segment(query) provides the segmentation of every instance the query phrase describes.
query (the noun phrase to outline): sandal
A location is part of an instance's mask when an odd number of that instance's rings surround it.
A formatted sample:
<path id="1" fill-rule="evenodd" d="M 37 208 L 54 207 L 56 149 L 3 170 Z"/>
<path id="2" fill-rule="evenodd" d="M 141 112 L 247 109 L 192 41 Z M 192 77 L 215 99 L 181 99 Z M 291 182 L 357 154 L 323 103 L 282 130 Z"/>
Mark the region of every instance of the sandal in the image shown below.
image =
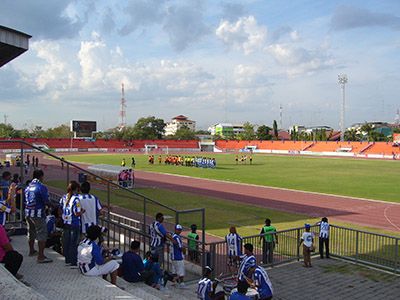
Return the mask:
<path id="1" fill-rule="evenodd" d="M 49 263 L 53 262 L 53 260 L 49 258 L 45 257 L 45 258 L 41 260 L 37 260 L 37 263 Z"/>

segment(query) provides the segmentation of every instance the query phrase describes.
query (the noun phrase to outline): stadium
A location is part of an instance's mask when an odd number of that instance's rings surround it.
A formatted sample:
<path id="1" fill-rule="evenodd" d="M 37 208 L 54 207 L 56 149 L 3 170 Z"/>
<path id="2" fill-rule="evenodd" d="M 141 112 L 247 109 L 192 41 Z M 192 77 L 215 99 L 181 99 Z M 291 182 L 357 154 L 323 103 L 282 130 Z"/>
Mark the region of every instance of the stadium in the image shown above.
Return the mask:
<path id="1" fill-rule="evenodd" d="M 359 140 L 344 141 L 344 128 L 321 139 L 285 139 L 275 130 L 275 138 L 246 140 L 202 135 L 192 139 L 144 139 L 96 137 L 97 122 L 93 120 L 71 120 L 70 137 L 0 137 L 0 166 L 2 173 L 1 214 L 7 238 L 2 238 L 5 253 L 20 253 L 21 260 L 15 273 L 4 260 L 0 266 L 2 299 L 197 299 L 200 295 L 201 280 L 213 278 L 218 286 L 209 296 L 229 297 L 240 289 L 240 282 L 246 282 L 248 299 L 262 299 L 262 290 L 250 273 L 244 271 L 246 259 L 251 256 L 256 262 L 252 267 L 267 272 L 268 283 L 274 286 L 274 299 L 295 299 L 295 291 L 307 284 L 319 293 L 315 298 L 339 299 L 376 298 L 396 299 L 400 290 L 397 279 L 400 268 L 400 213 L 398 176 L 400 169 L 400 134 L 393 132 L 390 141 Z M 32 242 L 32 222 L 31 207 L 30 190 L 38 180 L 48 189 L 47 214 L 61 205 L 64 224 L 56 227 L 63 238 L 58 237 L 61 249 L 45 247 L 46 258 L 41 259 L 39 229 L 37 233 L 39 256 L 30 249 L 29 254 L 26 236 Z M 65 197 L 69 195 L 72 182 L 77 183 L 76 194 L 86 183 L 99 200 L 104 208 L 96 210 L 97 226 L 89 224 L 85 231 L 78 231 L 74 252 L 78 254 L 78 263 L 67 263 L 67 244 L 64 233 L 71 230 L 73 223 L 67 223 Z M 163 273 L 162 280 L 150 284 L 144 279 L 133 283 L 126 279 L 123 254 L 133 252 L 133 241 L 140 245 L 134 250 L 142 259 L 149 251 L 152 260 L 157 239 L 162 240 L 156 256 Z M 96 267 L 86 270 L 91 261 L 80 263 L 82 246 L 90 238 L 89 228 L 103 228 L 98 238 L 103 239 L 102 258 L 122 267 L 98 276 L 84 276 Z M 28 50 L 30 35 L 0 25 L 0 68 Z M 229 234 L 240 234 L 240 242 L 235 242 L 239 250 L 232 255 L 229 242 Z M 122 93 L 120 131 L 124 132 L 125 100 Z M 305 246 L 306 231 L 312 236 L 312 247 Z M 184 282 L 176 266 L 176 260 L 182 261 Z M 327 229 L 320 225 L 329 219 L 329 239 L 324 235 Z M 81 210 L 77 213 L 79 228 L 84 228 Z M 269 233 L 262 231 L 272 222 L 274 230 Z M 154 229 L 161 224 L 169 234 Z M 329 240 L 329 253 L 325 245 L 325 259 L 323 255 L 325 240 Z M 186 116 L 180 115 L 175 118 L 188 122 Z M 110 274 L 111 283 L 100 277 Z M 322 287 L 319 280 L 330 283 Z M 334 292 L 346 287 L 341 293 Z M 328 140 L 335 135 L 337 140 Z M 15 181 L 9 179 L 13 173 Z M 66 284 L 74 287 L 73 292 Z"/>

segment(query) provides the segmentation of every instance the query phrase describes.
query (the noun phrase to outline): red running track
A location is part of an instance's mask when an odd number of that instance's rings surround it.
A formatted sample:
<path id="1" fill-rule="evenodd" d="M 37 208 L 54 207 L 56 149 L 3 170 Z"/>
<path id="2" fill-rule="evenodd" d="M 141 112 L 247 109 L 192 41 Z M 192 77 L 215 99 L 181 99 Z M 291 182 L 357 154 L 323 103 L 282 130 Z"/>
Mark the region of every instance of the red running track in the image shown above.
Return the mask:
<path id="1" fill-rule="evenodd" d="M 387 202 L 323 194 L 274 188 L 212 180 L 195 178 L 183 176 L 140 171 L 135 170 L 135 184 L 163 188 L 221 198 L 261 206 L 268 208 L 294 213 L 299 213 L 307 215 L 311 217 L 319 217 L 326 216 L 333 220 L 337 220 L 392 231 L 400 232 L 400 204 Z"/>

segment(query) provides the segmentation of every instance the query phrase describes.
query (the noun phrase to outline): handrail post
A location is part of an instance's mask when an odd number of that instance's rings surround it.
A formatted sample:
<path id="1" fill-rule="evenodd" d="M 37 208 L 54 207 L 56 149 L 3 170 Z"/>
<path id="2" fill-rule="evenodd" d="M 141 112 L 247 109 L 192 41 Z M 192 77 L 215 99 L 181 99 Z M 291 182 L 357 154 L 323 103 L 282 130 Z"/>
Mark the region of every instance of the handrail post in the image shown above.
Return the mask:
<path id="1" fill-rule="evenodd" d="M 175 213 L 175 225 L 178 224 L 179 224 L 179 213 L 177 210 Z"/>
<path id="2" fill-rule="evenodd" d="M 213 278 L 215 276 L 216 268 L 216 245 L 217 244 L 213 243 L 211 244 L 210 245 L 210 266 L 211 266 L 213 270 L 212 274 Z M 204 246 L 204 243 L 203 244 Z"/>
<path id="3" fill-rule="evenodd" d="M 301 229 L 297 228 L 297 237 L 296 246 L 297 250 L 296 253 L 297 257 L 297 261 L 300 261 L 300 245 L 299 247 L 300 241 L 300 230 Z"/>
<path id="4" fill-rule="evenodd" d="M 107 218 L 107 227 L 110 227 L 110 221 L 111 217 L 110 212 L 110 183 L 107 183 L 107 203 L 108 207 Z M 107 233 L 107 245 L 109 248 L 110 244 L 110 228 L 108 228 Z M 114 234 L 115 236 L 115 233 Z"/>
<path id="5" fill-rule="evenodd" d="M 398 274 L 400 262 L 399 257 L 399 240 L 397 237 L 395 244 L 395 256 L 394 273 Z"/>
<path id="6" fill-rule="evenodd" d="M 146 213 L 147 207 L 147 201 L 146 197 L 143 197 L 143 228 L 142 230 L 144 235 L 148 234 L 147 233 L 147 224 L 146 220 L 147 212 Z M 146 248 L 146 240 L 145 236 L 143 240 L 144 246 L 144 251 Z"/>
<path id="7" fill-rule="evenodd" d="M 68 186 L 70 179 L 69 181 L 70 175 L 70 165 L 71 164 L 67 163 L 67 184 Z"/>
<path id="8" fill-rule="evenodd" d="M 20 152 L 20 171 L 21 183 L 24 182 L 24 156 L 23 145 L 21 142 L 20 147 L 21 147 Z"/>
<path id="9" fill-rule="evenodd" d="M 356 263 L 358 263 L 359 249 L 359 232 L 357 229 L 356 234 L 356 255 L 355 259 Z"/>
<path id="10" fill-rule="evenodd" d="M 202 220 L 202 254 L 202 269 L 203 271 L 206 265 L 206 259 L 205 246 L 206 242 L 205 233 L 205 208 L 202 208 L 201 214 Z"/>

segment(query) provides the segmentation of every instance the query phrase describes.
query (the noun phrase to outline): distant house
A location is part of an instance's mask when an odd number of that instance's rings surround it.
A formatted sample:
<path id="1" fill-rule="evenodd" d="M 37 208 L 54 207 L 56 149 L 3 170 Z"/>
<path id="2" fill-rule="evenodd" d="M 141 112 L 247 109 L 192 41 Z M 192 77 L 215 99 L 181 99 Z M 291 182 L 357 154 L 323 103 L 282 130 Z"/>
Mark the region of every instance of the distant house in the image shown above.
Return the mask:
<path id="1" fill-rule="evenodd" d="M 190 130 L 195 131 L 196 129 L 196 122 L 192 120 L 189 120 L 187 116 L 181 115 L 179 115 L 173 118 L 172 118 L 171 122 L 167 123 L 164 129 L 165 130 L 165 134 L 166 136 L 175 135 L 178 129 L 183 128 L 181 127 L 186 127 Z"/>
<path id="2" fill-rule="evenodd" d="M 211 135 L 215 136 L 219 136 L 223 138 L 230 138 L 238 135 L 244 131 L 243 125 L 241 124 L 223 123 L 219 123 L 209 127 L 208 131 L 209 131 Z"/>

